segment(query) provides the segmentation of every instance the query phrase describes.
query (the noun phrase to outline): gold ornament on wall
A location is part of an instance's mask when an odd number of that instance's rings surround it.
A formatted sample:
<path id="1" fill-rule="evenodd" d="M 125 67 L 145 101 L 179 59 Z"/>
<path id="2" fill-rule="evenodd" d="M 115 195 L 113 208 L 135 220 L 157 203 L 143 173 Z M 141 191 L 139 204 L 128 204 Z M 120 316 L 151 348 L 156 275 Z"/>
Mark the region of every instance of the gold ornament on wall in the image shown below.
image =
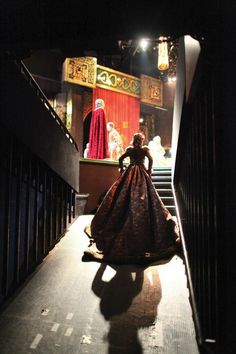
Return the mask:
<path id="1" fill-rule="evenodd" d="M 97 68 L 96 70 L 97 64 L 97 59 L 92 57 L 80 57 L 76 58 L 66 58 L 66 59 L 63 64 L 63 68 L 62 81 L 64 81 L 89 87 L 94 88 L 96 87 L 96 80 Z"/>
<path id="2" fill-rule="evenodd" d="M 156 106 L 162 107 L 163 105 L 163 83 L 161 80 L 142 74 L 141 77 L 141 102 Z"/>
<path id="3" fill-rule="evenodd" d="M 140 79 L 134 76 L 126 74 L 123 73 L 103 66 L 97 65 L 97 86 L 106 89 L 125 94 L 135 97 L 140 97 Z"/>

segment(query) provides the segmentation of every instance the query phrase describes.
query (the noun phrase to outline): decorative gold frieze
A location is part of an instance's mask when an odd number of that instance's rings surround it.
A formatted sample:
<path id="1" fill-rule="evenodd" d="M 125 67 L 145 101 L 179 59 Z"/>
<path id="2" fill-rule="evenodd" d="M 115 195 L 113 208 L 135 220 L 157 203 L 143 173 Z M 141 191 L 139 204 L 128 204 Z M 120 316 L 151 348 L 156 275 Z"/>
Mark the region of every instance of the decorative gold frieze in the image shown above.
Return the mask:
<path id="1" fill-rule="evenodd" d="M 97 86 L 106 89 L 125 94 L 140 98 L 140 79 L 138 78 L 103 66 L 97 65 L 97 61 L 96 58 L 88 57 L 80 57 L 78 58 L 66 58 L 63 65 L 63 71 L 62 80 L 64 81 L 89 87 L 94 88 Z"/>
<path id="2" fill-rule="evenodd" d="M 72 83 L 93 88 L 97 87 L 96 86 L 96 75 L 97 59 L 92 57 L 80 57 L 76 58 L 66 58 L 66 59 L 63 64 L 63 68 L 62 81 L 66 81 Z"/>
<path id="3" fill-rule="evenodd" d="M 119 72 L 109 68 L 103 66 L 97 65 L 97 77 L 96 82 L 97 86 L 106 89 L 125 94 L 129 95 L 140 98 L 140 79 L 136 77 Z"/>
<path id="4" fill-rule="evenodd" d="M 161 107 L 163 106 L 163 82 L 160 80 L 151 77 L 146 75 L 141 74 L 141 102 Z"/>

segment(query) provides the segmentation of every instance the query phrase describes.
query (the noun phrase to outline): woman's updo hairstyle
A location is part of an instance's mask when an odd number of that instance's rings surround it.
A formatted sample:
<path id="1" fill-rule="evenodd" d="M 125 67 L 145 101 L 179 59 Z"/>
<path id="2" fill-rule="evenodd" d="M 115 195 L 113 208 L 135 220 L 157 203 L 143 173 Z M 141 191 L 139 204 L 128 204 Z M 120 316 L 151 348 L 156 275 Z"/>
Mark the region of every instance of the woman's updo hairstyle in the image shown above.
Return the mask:
<path id="1" fill-rule="evenodd" d="M 133 136 L 132 145 L 135 145 L 135 143 L 140 142 L 140 146 L 141 145 L 145 138 L 143 134 L 141 133 L 135 133 Z"/>

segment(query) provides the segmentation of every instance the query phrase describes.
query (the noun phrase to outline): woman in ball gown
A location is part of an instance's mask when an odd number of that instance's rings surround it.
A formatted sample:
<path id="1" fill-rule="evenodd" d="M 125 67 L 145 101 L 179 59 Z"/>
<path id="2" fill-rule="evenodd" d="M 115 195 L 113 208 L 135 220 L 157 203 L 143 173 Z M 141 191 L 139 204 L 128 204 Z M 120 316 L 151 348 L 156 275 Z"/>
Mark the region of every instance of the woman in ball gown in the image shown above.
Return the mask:
<path id="1" fill-rule="evenodd" d="M 144 137 L 142 133 L 136 133 L 133 137 L 132 146 L 128 147 L 123 155 L 119 158 L 120 176 L 107 192 L 92 221 L 90 229 L 91 243 L 90 247 L 83 253 L 87 256 L 95 260 L 117 263 L 140 263 L 164 259 L 171 257 L 176 253 L 179 241 L 178 228 L 173 218 L 161 200 L 150 178 L 152 167 L 152 159 L 148 147 L 143 145 Z M 129 157 L 130 161 L 129 166 L 125 169 L 123 163 L 124 159 Z M 147 170 L 144 164 L 145 156 L 149 162 Z"/>

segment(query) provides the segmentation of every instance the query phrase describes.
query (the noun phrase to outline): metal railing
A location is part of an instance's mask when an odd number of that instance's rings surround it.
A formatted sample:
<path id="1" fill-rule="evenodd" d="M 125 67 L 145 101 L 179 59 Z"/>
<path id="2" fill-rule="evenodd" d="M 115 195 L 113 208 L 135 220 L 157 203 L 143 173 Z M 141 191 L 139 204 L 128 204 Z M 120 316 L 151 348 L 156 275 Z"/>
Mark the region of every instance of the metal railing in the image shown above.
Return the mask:
<path id="1" fill-rule="evenodd" d="M 50 113 L 53 119 L 54 119 L 65 134 L 66 138 L 67 137 L 71 144 L 73 144 L 77 150 L 78 152 L 78 147 L 75 141 L 68 130 L 55 111 L 49 102 L 47 98 L 43 92 L 34 78 L 26 67 L 24 63 L 20 60 L 14 57 L 13 58 L 13 59 L 16 65 L 21 73 L 25 78 L 29 84 L 33 89 L 43 104 L 47 109 Z"/>

